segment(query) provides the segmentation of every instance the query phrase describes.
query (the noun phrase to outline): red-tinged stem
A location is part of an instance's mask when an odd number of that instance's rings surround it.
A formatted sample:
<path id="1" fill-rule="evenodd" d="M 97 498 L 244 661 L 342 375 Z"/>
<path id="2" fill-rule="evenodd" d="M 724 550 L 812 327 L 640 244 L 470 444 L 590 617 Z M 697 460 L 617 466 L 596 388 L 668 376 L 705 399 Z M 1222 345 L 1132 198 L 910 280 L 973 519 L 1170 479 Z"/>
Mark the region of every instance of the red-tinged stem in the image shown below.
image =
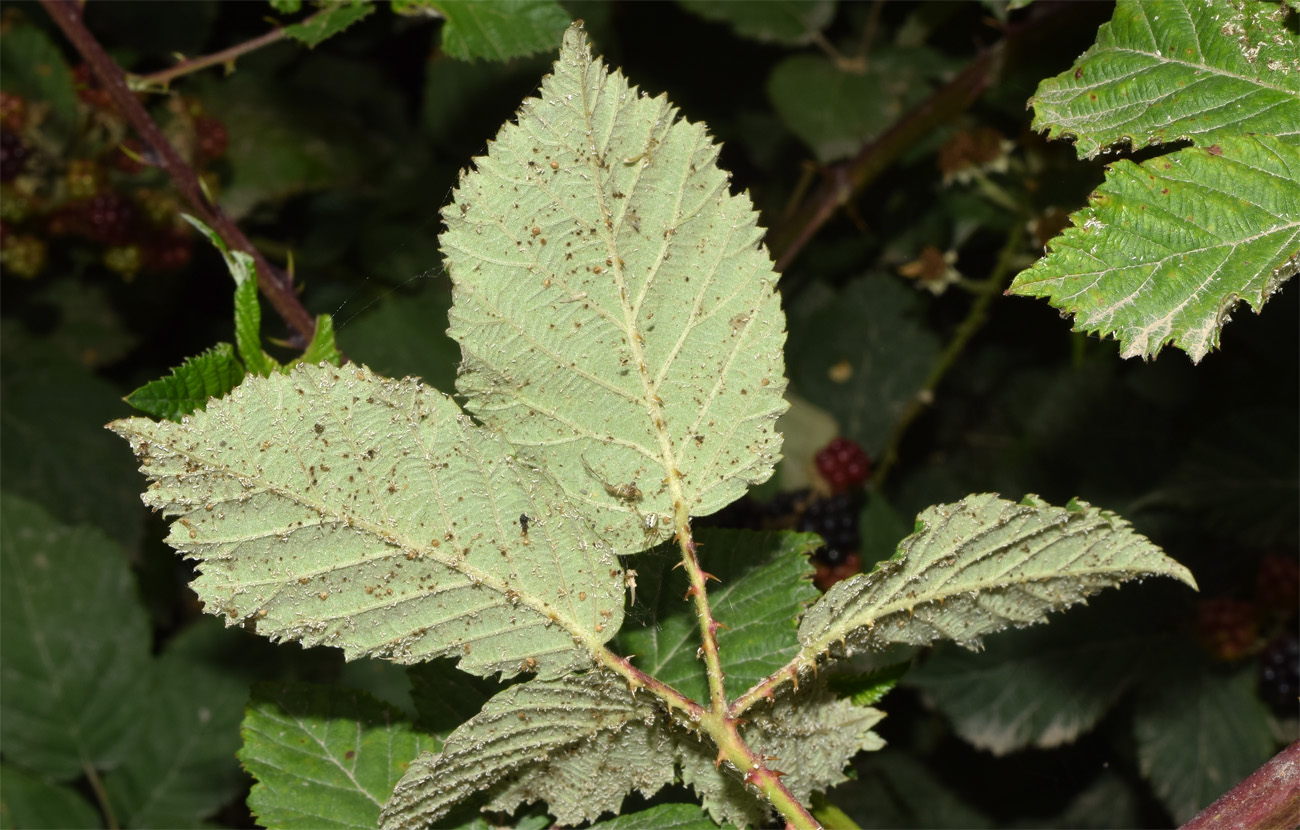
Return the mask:
<path id="1" fill-rule="evenodd" d="M 281 40 L 285 37 L 285 29 L 281 26 L 276 26 L 264 34 L 223 50 L 207 55 L 180 61 L 171 68 L 144 75 L 129 75 L 129 84 L 138 89 L 145 89 L 165 86 L 177 78 L 214 66 L 231 63 L 241 56 Z M 327 13 L 325 9 L 302 22 L 306 23 L 316 16 Z"/>
<path id="2" fill-rule="evenodd" d="M 83 23 L 80 4 L 74 0 L 41 0 L 42 5 L 87 63 L 122 115 L 160 158 L 162 166 L 200 219 L 217 232 L 231 249 L 242 251 L 252 256 L 257 267 L 259 287 L 285 322 L 298 334 L 304 344 L 311 341 L 315 329 L 315 320 L 302 305 L 287 274 L 271 265 L 223 210 L 206 198 L 195 173 L 172 146 L 128 86 L 124 71 L 107 53 Z"/>
<path id="3" fill-rule="evenodd" d="M 1268 830 L 1300 827 L 1300 740 L 1287 747 L 1240 783 L 1182 826 L 1181 830 Z"/>

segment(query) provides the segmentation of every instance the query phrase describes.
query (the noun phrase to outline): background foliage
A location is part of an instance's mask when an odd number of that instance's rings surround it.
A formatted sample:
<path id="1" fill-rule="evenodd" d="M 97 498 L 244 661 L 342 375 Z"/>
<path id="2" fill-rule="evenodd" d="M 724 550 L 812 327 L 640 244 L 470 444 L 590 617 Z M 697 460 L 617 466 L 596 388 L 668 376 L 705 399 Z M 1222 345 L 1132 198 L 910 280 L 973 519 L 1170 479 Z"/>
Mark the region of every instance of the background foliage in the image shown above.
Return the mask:
<path id="1" fill-rule="evenodd" d="M 862 827 L 1162 825 L 1183 821 L 1297 735 L 1295 698 L 1271 710 L 1256 683 L 1266 643 L 1295 629 L 1294 565 L 1297 555 L 1297 291 L 1284 288 L 1259 317 L 1241 313 L 1198 367 L 1171 349 L 1152 362 L 1120 361 L 1117 344 L 1073 333 L 1043 302 L 1002 296 L 1008 264 L 1024 269 L 1102 179 L 1102 167 L 1032 132 L 1025 100 L 1091 45 L 1112 7 L 1084 2 L 1010 12 L 1002 3 L 535 3 L 493 16 L 491 4 L 437 2 L 446 20 L 402 14 L 416 5 L 338 7 L 238 60 L 233 76 L 209 68 L 144 101 L 247 235 L 276 262 L 291 260 L 309 310 L 334 314 L 340 349 L 390 377 L 413 374 L 450 391 L 460 350 L 444 335 L 450 287 L 439 269 L 438 215 L 461 169 L 538 82 L 569 19 L 583 18 L 597 49 L 650 93 L 662 92 L 724 142 L 720 162 L 754 198 L 778 255 L 798 229 L 809 192 L 858 168 L 839 166 L 983 61 L 980 45 L 1008 43 L 1000 72 L 887 162 L 784 268 L 781 287 L 790 327 L 787 361 L 798 403 L 785 424 L 787 459 L 762 499 L 807 481 L 813 453 L 837 428 L 882 462 L 861 518 L 863 562 L 887 556 L 921 509 L 980 491 L 1034 492 L 1059 505 L 1076 496 L 1118 512 L 1195 573 L 1201 596 L 1160 581 L 1102 597 L 1045 627 L 998 635 L 980 655 L 943 647 L 921 657 L 883 704 L 885 750 L 861 758 L 856 776 L 827 797 Z M 250 771 L 270 790 L 308 764 L 338 774 L 363 744 L 409 759 L 473 712 L 496 686 L 467 677 L 451 712 L 429 696 L 446 667 L 400 668 L 268 643 L 201 615 L 187 586 L 192 570 L 163 545 L 164 526 L 138 504 L 140 481 L 127 448 L 101 427 L 131 410 L 120 398 L 221 341 L 233 342 L 231 282 L 221 257 L 175 217 L 180 201 L 158 169 L 132 162 L 130 133 L 37 4 L 5 3 L 1 25 L 5 132 L 23 141 L 24 169 L 4 184 L 0 426 L 3 528 L 0 820 L 6 826 L 250 826 L 255 813 L 284 826 L 320 826 L 323 815 L 250 790 Z M 144 75 L 265 33 L 268 13 L 296 23 L 315 11 L 283 0 L 272 5 L 88 3 L 85 23 L 126 69 Z M 345 826 L 370 826 L 399 771 L 366 771 L 327 813 Z M 666 804 L 658 820 L 614 826 L 688 826 L 699 814 Z M 329 713 L 370 725 L 359 734 L 330 735 Z M 235 358 L 216 348 L 208 360 L 216 389 Z M 269 312 L 262 331 L 273 338 L 293 338 Z M 1019 26 L 1033 32 L 1033 49 L 1017 49 Z"/>

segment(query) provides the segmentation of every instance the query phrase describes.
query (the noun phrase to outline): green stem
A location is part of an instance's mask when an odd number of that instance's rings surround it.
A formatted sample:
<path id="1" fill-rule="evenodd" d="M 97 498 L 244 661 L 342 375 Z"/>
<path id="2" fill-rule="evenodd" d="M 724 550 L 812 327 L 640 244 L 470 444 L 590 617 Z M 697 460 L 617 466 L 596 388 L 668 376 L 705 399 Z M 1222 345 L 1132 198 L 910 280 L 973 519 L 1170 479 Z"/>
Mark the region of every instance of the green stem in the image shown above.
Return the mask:
<path id="1" fill-rule="evenodd" d="M 83 771 L 104 817 L 108 830 L 118 830 L 119 824 L 112 810 L 110 802 L 101 780 L 95 768 L 90 763 L 84 763 Z"/>
<path id="2" fill-rule="evenodd" d="M 934 400 L 936 388 L 952 367 L 969 342 L 987 321 L 989 305 L 1003 290 L 1023 241 L 1023 223 L 1017 222 L 1008 236 L 992 274 L 981 283 L 981 288 L 975 292 L 975 299 L 962 322 L 957 327 L 950 341 L 935 361 L 924 383 L 911 400 L 895 425 L 873 478 L 873 485 L 878 489 L 882 488 L 889 474 L 898 461 L 899 448 L 907 430 L 914 421 Z"/>

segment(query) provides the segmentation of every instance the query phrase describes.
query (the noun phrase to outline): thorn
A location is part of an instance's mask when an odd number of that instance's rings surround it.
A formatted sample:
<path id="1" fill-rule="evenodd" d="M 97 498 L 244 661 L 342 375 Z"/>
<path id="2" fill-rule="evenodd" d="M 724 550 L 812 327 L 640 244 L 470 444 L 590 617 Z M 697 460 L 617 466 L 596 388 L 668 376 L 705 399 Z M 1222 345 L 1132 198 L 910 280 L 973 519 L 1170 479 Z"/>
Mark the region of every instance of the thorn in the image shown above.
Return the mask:
<path id="1" fill-rule="evenodd" d="M 715 620 L 711 624 L 712 630 L 715 635 L 717 630 L 719 628 L 725 629 L 729 631 L 731 630 L 729 626 L 723 623 L 719 622 Z"/>
<path id="2" fill-rule="evenodd" d="M 719 750 L 714 762 L 715 770 L 719 768 L 724 759 L 724 751 L 720 749 Z"/>
<path id="3" fill-rule="evenodd" d="M 699 595 L 700 593 L 694 585 L 691 585 L 688 589 L 684 595 L 683 600 L 687 600 L 695 595 Z"/>
<path id="4" fill-rule="evenodd" d="M 710 579 L 721 582 L 719 578 L 712 574 L 701 570 L 701 574 L 704 578 L 706 582 Z"/>
<path id="5" fill-rule="evenodd" d="M 779 770 L 772 769 L 768 770 L 768 771 L 771 776 L 778 778 L 786 776 L 787 774 Z"/>

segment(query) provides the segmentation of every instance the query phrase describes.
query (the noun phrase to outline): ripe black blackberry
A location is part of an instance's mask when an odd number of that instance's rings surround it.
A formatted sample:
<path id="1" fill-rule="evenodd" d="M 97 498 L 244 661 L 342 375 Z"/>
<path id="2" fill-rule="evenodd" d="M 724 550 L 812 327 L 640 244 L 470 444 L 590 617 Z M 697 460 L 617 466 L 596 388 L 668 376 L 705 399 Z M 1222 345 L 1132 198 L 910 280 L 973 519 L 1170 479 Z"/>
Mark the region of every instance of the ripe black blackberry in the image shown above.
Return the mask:
<path id="1" fill-rule="evenodd" d="M 1275 637 L 1261 654 L 1258 678 L 1258 691 L 1261 699 L 1279 715 L 1285 717 L 1296 717 L 1300 712 L 1300 640 L 1294 630 L 1287 630 Z"/>
<path id="2" fill-rule="evenodd" d="M 0 130 L 0 181 L 7 183 L 14 180 L 22 171 L 28 156 L 28 150 L 18 135 L 7 130 Z"/>
<path id="3" fill-rule="evenodd" d="M 861 506 L 857 497 L 849 493 L 838 493 L 826 498 L 815 498 L 809 501 L 798 521 L 797 530 L 818 533 L 826 543 L 814 556 L 829 565 L 839 565 L 849 553 L 860 548 L 859 515 Z"/>

